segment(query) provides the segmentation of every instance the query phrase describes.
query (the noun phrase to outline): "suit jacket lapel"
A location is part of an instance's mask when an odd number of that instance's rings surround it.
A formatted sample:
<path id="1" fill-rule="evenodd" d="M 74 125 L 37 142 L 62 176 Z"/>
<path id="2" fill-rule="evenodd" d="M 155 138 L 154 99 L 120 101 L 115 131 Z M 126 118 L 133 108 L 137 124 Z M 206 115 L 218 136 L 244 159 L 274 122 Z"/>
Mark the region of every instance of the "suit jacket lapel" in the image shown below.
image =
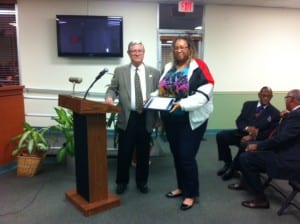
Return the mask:
<path id="1" fill-rule="evenodd" d="M 151 75 L 149 70 L 147 66 L 145 66 L 145 73 L 146 89 L 146 95 L 147 99 L 150 93 L 151 86 L 149 85 L 151 85 L 151 81 L 152 77 L 150 77 Z"/>
<path id="2" fill-rule="evenodd" d="M 131 99 L 131 74 L 130 67 L 131 69 L 131 64 L 129 64 L 126 68 L 126 72 L 125 70 L 124 74 L 128 74 L 129 75 L 125 75 L 124 80 L 128 96 L 129 96 L 129 99 Z"/>

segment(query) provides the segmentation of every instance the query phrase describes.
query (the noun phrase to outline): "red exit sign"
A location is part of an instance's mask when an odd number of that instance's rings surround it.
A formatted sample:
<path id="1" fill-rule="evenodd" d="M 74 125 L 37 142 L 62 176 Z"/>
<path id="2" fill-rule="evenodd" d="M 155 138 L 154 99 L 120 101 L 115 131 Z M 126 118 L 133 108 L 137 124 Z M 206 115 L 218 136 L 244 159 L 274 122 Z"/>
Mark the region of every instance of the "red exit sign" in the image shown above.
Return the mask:
<path id="1" fill-rule="evenodd" d="M 178 6 L 178 11 L 181 12 L 190 13 L 194 11 L 194 6 L 193 1 L 183 0 L 184 1 L 179 1 Z"/>

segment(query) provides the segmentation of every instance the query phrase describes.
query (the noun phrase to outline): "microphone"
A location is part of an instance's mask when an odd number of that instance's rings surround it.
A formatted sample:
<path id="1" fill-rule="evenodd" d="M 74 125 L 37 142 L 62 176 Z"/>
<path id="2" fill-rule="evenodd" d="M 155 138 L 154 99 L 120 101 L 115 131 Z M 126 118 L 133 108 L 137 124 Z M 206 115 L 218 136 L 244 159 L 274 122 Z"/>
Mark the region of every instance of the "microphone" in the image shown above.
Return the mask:
<path id="1" fill-rule="evenodd" d="M 95 79 L 89 87 L 86 92 L 83 99 L 86 99 L 86 97 L 89 91 L 95 83 L 97 81 L 107 72 L 109 71 L 107 70 L 109 69 L 105 68 L 100 72 L 99 73 Z"/>
<path id="2" fill-rule="evenodd" d="M 104 68 L 101 72 L 100 71 L 98 75 L 95 79 L 96 81 L 100 79 L 107 71 L 108 73 L 108 69 L 106 68 Z"/>
<path id="3" fill-rule="evenodd" d="M 78 84 L 82 82 L 82 78 L 78 77 L 69 77 L 69 82 L 76 83 Z"/>

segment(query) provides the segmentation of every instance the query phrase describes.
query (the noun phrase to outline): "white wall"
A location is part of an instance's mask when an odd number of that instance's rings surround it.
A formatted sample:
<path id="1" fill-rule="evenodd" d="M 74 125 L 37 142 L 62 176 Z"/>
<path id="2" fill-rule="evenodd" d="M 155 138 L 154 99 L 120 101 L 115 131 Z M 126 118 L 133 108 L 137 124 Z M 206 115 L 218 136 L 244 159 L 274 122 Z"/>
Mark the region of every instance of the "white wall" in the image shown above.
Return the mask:
<path id="1" fill-rule="evenodd" d="M 115 3 L 110 3 L 109 1 L 59 0 L 21 0 L 18 5 L 19 9 L 19 40 L 22 83 L 28 88 L 56 89 L 71 90 L 71 85 L 68 81 L 68 77 L 73 76 L 78 76 L 83 78 L 83 83 L 77 86 L 77 90 L 86 90 L 97 74 L 105 67 L 109 68 L 110 72 L 118 65 L 129 62 L 126 51 L 128 42 L 133 39 L 141 39 L 145 44 L 146 49 L 145 62 L 156 67 L 157 56 L 156 45 L 157 34 L 156 30 L 157 24 L 156 18 L 157 8 L 156 4 L 119 2 Z M 82 59 L 57 57 L 55 18 L 56 14 L 100 15 L 119 16 L 123 16 L 124 22 L 124 58 L 106 58 L 90 58 Z M 103 92 L 105 86 L 112 77 L 108 75 L 93 87 L 93 91 Z"/>
<path id="2" fill-rule="evenodd" d="M 205 7 L 204 30 L 204 58 L 216 80 L 216 92 L 229 91 L 237 92 L 250 91 L 257 91 L 263 85 L 271 86 L 274 91 L 286 91 L 293 88 L 299 88 L 300 78 L 300 67 L 298 63 L 300 56 L 300 10 L 269 8 L 222 6 L 209 5 Z M 18 0 L 20 67 L 22 82 L 26 88 L 30 88 L 57 90 L 72 90 L 72 85 L 67 81 L 70 76 L 83 77 L 83 83 L 77 86 L 76 90 L 84 92 L 100 70 L 106 67 L 112 72 L 116 66 L 129 62 L 127 55 L 119 59 L 90 58 L 86 59 L 57 58 L 55 14 L 102 15 L 115 15 L 124 17 L 124 53 L 129 41 L 133 39 L 141 39 L 145 44 L 146 48 L 145 63 L 157 66 L 157 23 L 157 4 L 151 3 L 120 2 L 87 0 Z M 25 110 L 27 114 L 45 114 L 47 117 L 37 117 L 27 116 L 26 120 L 37 126 L 46 125 L 49 121 L 48 114 L 54 114 L 53 107 L 57 105 L 57 100 L 37 100 L 27 98 L 25 102 Z M 92 88 L 91 93 L 104 93 L 107 85 L 110 81 L 111 75 L 106 75 Z M 34 96 L 33 92 L 26 95 Z"/>
<path id="3" fill-rule="evenodd" d="M 119 2 L 84 0 L 18 0 L 18 6 L 19 42 L 20 70 L 22 78 L 22 83 L 27 88 L 57 90 L 72 90 L 72 85 L 68 80 L 69 76 L 82 77 L 84 81 L 75 87 L 77 91 L 85 92 L 88 87 L 101 70 L 105 67 L 112 73 L 115 67 L 129 62 L 127 54 L 127 46 L 130 41 L 137 39 L 143 41 L 146 49 L 145 59 L 145 63 L 157 67 L 157 4 L 153 3 L 141 3 Z M 55 14 L 96 15 L 123 16 L 124 44 L 124 58 L 88 58 L 82 59 L 57 57 Z M 53 107 L 57 105 L 57 100 L 39 100 L 26 98 L 25 103 L 25 111 L 27 115 L 26 120 L 37 126 L 43 125 L 47 125 L 49 121 L 49 117 L 36 117 L 30 115 L 37 114 L 54 115 Z M 111 75 L 107 74 L 92 87 L 91 93 L 104 93 L 106 89 L 106 85 L 110 83 Z M 25 96 L 32 97 L 40 96 L 41 93 L 36 94 L 28 93 Z"/>
<path id="4" fill-rule="evenodd" d="M 299 39 L 300 35 L 300 10 L 271 8 L 245 7 L 223 6 L 215 6 L 211 5 L 206 7 L 205 12 L 205 25 L 204 56 L 216 80 L 216 91 L 257 91 L 264 85 L 270 86 L 276 91 L 286 91 L 295 88 L 299 88 L 300 78 L 300 43 Z"/>

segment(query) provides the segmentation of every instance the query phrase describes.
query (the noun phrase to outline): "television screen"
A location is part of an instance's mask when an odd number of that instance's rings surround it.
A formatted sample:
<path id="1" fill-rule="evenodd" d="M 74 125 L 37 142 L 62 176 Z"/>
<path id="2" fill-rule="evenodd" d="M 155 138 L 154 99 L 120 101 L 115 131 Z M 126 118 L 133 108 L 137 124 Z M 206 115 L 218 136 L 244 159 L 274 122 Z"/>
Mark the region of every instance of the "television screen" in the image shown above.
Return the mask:
<path id="1" fill-rule="evenodd" d="M 56 15 L 57 39 L 58 56 L 85 56 L 92 57 L 96 56 L 107 57 L 123 57 L 123 18 L 116 16 L 89 16 L 67 15 Z"/>

